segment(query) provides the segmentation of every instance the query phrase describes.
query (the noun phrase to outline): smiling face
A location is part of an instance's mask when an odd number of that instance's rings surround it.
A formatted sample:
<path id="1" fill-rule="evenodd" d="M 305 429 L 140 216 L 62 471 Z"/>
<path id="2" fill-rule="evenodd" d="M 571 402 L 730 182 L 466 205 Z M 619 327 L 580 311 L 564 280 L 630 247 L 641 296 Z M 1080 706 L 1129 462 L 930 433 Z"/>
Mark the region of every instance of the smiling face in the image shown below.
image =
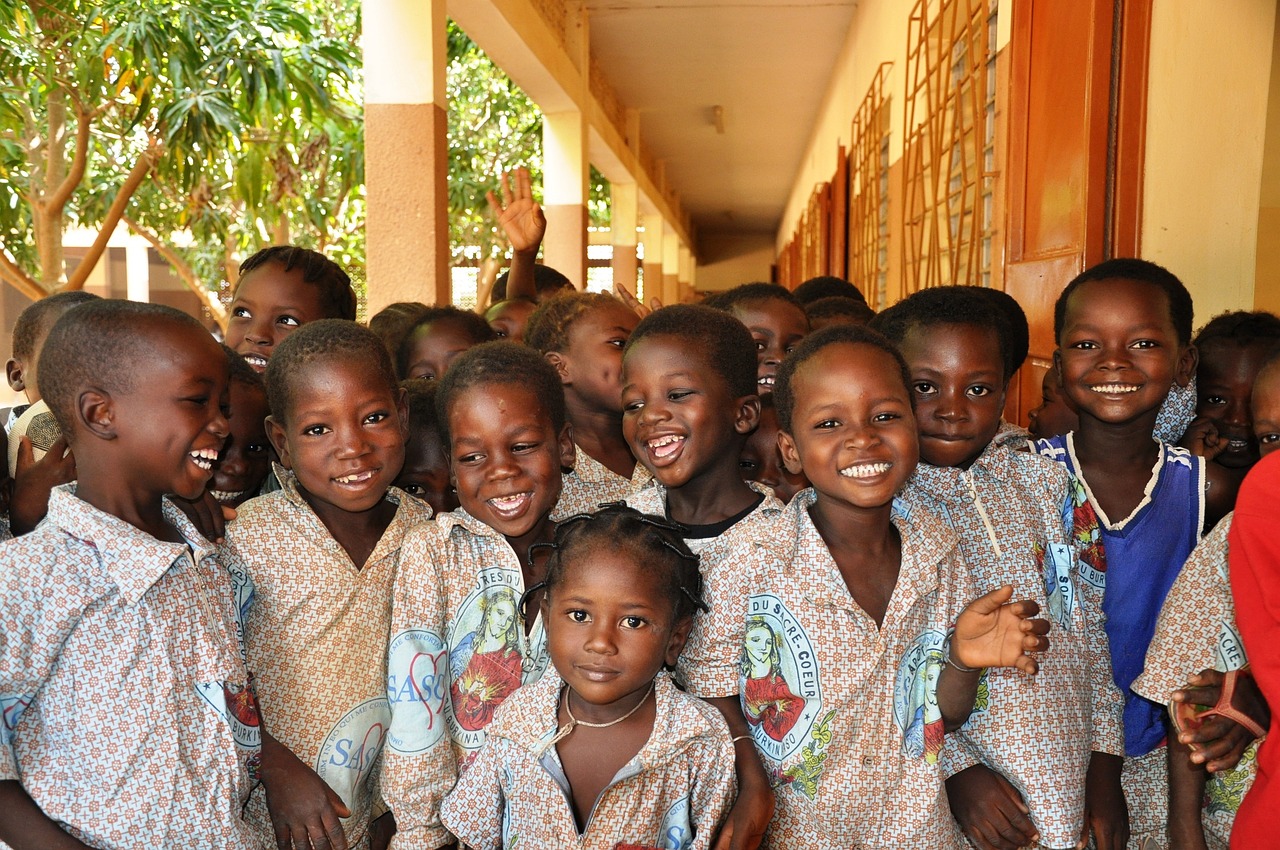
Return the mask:
<path id="1" fill-rule="evenodd" d="M 243 356 L 252 368 L 259 372 L 264 372 L 271 354 L 283 339 L 303 324 L 326 317 L 321 301 L 320 287 L 303 281 L 303 269 L 297 268 L 286 272 L 280 263 L 269 262 L 247 273 L 239 282 L 230 307 L 225 340 L 228 346 Z"/>
<path id="2" fill-rule="evenodd" d="M 764 406 L 761 410 L 759 425 L 746 441 L 739 457 L 739 467 L 744 480 L 757 482 L 771 488 L 777 497 L 785 502 L 790 500 L 796 493 L 808 486 L 808 481 L 803 475 L 788 471 L 783 462 L 777 439 L 778 427 L 776 412 L 772 406 Z"/>
<path id="3" fill-rule="evenodd" d="M 460 505 L 450 479 L 448 456 L 439 434 L 433 430 L 415 430 L 411 428 L 406 447 L 404 466 L 393 484 L 407 493 L 428 503 L 436 515 L 454 510 Z"/>
<path id="4" fill-rule="evenodd" d="M 692 623 L 691 618 L 675 621 L 675 605 L 663 586 L 664 570 L 643 569 L 626 549 L 595 547 L 580 552 L 542 601 L 548 651 L 557 671 L 578 700 L 600 708 L 617 707 L 619 717 L 645 697 L 663 664 L 675 665 Z"/>
<path id="5" fill-rule="evenodd" d="M 786 355 L 809 333 L 810 327 L 808 317 L 800 307 L 778 298 L 770 298 L 764 300 L 742 302 L 734 305 L 732 312 L 750 331 L 756 347 L 758 366 L 758 392 L 763 395 L 772 392 L 778 368 Z"/>
<path id="6" fill-rule="evenodd" d="M 403 391 L 369 377 L 378 372 L 366 361 L 337 358 L 318 358 L 299 364 L 295 374 L 287 376 L 290 383 L 289 404 L 284 418 L 268 418 L 268 434 L 282 464 L 294 472 L 303 497 L 329 527 L 342 520 L 341 513 L 359 513 L 378 507 L 404 462 L 407 413 Z"/>
<path id="7" fill-rule="evenodd" d="M 989 444 L 999 430 L 1005 399 L 1004 362 L 1000 352 L 999 338 L 993 329 L 964 324 L 934 324 L 911 327 L 903 337 L 901 349 L 909 368 L 916 405 L 916 417 L 920 435 L 920 459 L 935 466 L 967 469 Z"/>
<path id="8" fill-rule="evenodd" d="M 779 441 L 787 468 L 797 472 L 803 471 L 817 492 L 819 507 L 887 508 L 916 467 L 919 453 L 915 419 L 898 364 L 890 354 L 873 345 L 841 342 L 826 346 L 800 365 L 792 379 L 794 402 L 790 432 L 780 432 Z"/>
<path id="9" fill-rule="evenodd" d="M 1195 367 L 1195 349 L 1180 344 L 1170 314 L 1167 296 L 1155 285 L 1122 277 L 1081 283 L 1068 299 L 1055 359 L 1058 363 L 1064 391 L 1081 416 L 1112 425 L 1128 423 L 1145 416 L 1153 421 L 1175 381 L 1185 387 Z"/>
<path id="10" fill-rule="evenodd" d="M 160 319 L 149 320 L 145 325 L 154 353 L 144 375 L 136 375 L 131 391 L 111 393 L 116 449 L 122 459 L 122 483 L 141 495 L 144 501 L 158 500 L 161 495 L 172 494 L 191 501 L 200 497 L 213 473 L 213 466 L 230 427 L 222 409 L 227 400 L 228 367 L 221 347 L 205 332 Z"/>
<path id="11" fill-rule="evenodd" d="M 623 433 L 636 458 L 667 488 L 679 487 L 722 466 L 732 474 L 737 476 L 737 448 L 757 423 L 759 404 L 757 396 L 731 397 L 726 378 L 709 365 L 702 347 L 680 337 L 656 335 L 643 337 L 625 353 L 623 372 Z"/>
<path id="12" fill-rule="evenodd" d="M 457 356 L 478 343 L 466 327 L 456 320 L 445 318 L 416 327 L 406 345 L 410 346 L 405 363 L 405 373 L 401 378 L 408 379 L 421 378 L 434 381 L 439 381 Z"/>
<path id="13" fill-rule="evenodd" d="M 547 409 L 532 389 L 518 384 L 492 383 L 464 387 L 449 402 L 447 412 L 451 445 L 449 454 L 452 476 L 462 508 L 503 535 L 523 554 L 528 544 L 548 539 L 551 526 L 549 516 L 561 493 L 561 469 L 573 467 L 574 449 L 567 425 L 558 432 Z"/>
<path id="14" fill-rule="evenodd" d="M 567 401 L 576 400 L 589 409 L 618 414 L 622 409 L 621 400 L 623 348 L 639 320 L 636 314 L 620 303 L 596 307 L 584 313 L 570 326 L 568 336 L 569 344 L 563 352 L 556 353 L 558 367 L 565 385 Z"/>
<path id="15" fill-rule="evenodd" d="M 1251 397 L 1258 372 L 1267 355 L 1267 347 L 1263 345 L 1237 345 L 1229 341 L 1213 340 L 1201 347 L 1197 373 L 1197 403 L 1196 414 L 1213 422 L 1220 437 L 1228 441 L 1226 449 L 1213 459 L 1222 466 L 1234 469 L 1248 469 L 1259 459 L 1258 445 L 1253 435 Z"/>
<path id="16" fill-rule="evenodd" d="M 270 469 L 271 456 L 265 421 L 269 412 L 265 391 L 236 379 L 230 383 L 229 398 L 229 413 L 230 433 L 215 466 L 210 491 L 217 501 L 234 507 L 257 494 Z"/>

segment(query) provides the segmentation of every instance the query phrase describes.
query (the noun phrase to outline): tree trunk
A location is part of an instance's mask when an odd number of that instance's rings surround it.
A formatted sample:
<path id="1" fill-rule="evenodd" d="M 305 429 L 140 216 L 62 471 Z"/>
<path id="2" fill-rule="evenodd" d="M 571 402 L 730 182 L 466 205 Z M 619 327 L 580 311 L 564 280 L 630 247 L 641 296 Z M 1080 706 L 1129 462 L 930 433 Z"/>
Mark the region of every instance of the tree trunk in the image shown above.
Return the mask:
<path id="1" fill-rule="evenodd" d="M 33 195 L 33 232 L 40 264 L 40 284 L 48 292 L 54 291 L 66 280 L 63 244 L 64 205 L 49 204 L 50 195 L 58 191 L 67 176 L 66 149 L 66 105 L 64 91 L 56 88 L 49 93 L 47 135 L 43 155 L 43 178 Z M 33 177 L 42 171 L 33 169 Z"/>
<path id="2" fill-rule="evenodd" d="M 226 310 L 215 292 L 204 286 L 188 263 L 156 234 L 125 215 L 120 218 L 127 226 L 153 246 L 156 250 L 208 310 L 220 329 L 225 332 L 227 320 Z"/>

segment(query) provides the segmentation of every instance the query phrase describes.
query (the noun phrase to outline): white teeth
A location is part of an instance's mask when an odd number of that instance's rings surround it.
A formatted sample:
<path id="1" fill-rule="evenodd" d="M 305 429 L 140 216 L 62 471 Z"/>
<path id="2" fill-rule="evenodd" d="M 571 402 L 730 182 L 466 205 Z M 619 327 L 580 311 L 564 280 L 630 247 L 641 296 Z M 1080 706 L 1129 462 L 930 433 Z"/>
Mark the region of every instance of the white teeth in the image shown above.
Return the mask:
<path id="1" fill-rule="evenodd" d="M 368 480 L 374 475 L 374 471 L 362 471 L 364 472 L 353 473 L 346 476 L 336 477 L 335 481 L 342 484 L 349 484 L 362 482 Z"/>
<path id="2" fill-rule="evenodd" d="M 869 463 L 855 464 L 840 470 L 840 474 L 845 477 L 854 478 L 862 478 L 873 477 L 885 473 L 891 468 L 892 464 L 885 462 Z"/>
<path id="3" fill-rule="evenodd" d="M 217 449 L 200 449 L 189 453 L 189 456 L 197 466 L 204 470 L 211 470 L 214 462 L 218 459 L 219 453 Z"/>
<path id="4" fill-rule="evenodd" d="M 1137 385 L 1121 384 L 1101 384 L 1092 386 L 1091 390 L 1097 393 L 1104 394 L 1124 394 L 1136 392 L 1141 388 Z"/>
<path id="5" fill-rule="evenodd" d="M 235 501 L 246 495 L 247 491 L 232 491 L 210 490 L 210 493 L 217 502 L 224 502 Z"/>
<path id="6" fill-rule="evenodd" d="M 768 386 L 772 387 L 775 383 L 775 376 L 763 376 L 758 378 L 758 384 L 764 386 Z"/>
<path id="7" fill-rule="evenodd" d="M 248 364 L 254 368 L 265 369 L 268 363 L 267 359 L 256 354 L 247 354 L 242 355 Z"/>
<path id="8" fill-rule="evenodd" d="M 679 447 L 685 441 L 685 437 L 674 435 L 667 436 L 647 441 L 647 445 L 650 451 L 658 458 L 664 458 L 675 453 Z"/>

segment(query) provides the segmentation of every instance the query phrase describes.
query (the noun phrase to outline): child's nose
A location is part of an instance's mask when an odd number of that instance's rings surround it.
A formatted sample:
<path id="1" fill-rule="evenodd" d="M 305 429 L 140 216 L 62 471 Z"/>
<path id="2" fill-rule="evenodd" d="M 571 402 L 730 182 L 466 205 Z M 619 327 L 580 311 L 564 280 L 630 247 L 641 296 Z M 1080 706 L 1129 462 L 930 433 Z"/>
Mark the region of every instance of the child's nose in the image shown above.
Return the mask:
<path id="1" fill-rule="evenodd" d="M 617 650 L 611 625 L 604 623 L 596 623 L 590 630 L 586 644 L 587 651 L 598 654 L 614 654 Z"/>

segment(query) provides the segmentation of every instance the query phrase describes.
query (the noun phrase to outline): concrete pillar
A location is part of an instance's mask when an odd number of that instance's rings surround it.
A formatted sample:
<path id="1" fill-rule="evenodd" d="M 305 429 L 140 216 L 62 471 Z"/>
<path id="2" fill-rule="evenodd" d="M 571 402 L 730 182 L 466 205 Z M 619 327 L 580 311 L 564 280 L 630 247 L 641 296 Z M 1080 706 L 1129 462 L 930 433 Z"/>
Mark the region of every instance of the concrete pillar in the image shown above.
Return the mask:
<path id="1" fill-rule="evenodd" d="M 644 232 L 642 236 L 643 252 L 644 289 L 642 301 L 647 305 L 650 298 L 657 296 L 661 299 L 663 276 L 662 264 L 664 224 L 660 216 L 653 214 L 646 214 L 644 221 Z"/>
<path id="2" fill-rule="evenodd" d="M 446 304 L 451 301 L 447 193 L 448 150 L 446 133 L 447 109 L 445 92 L 446 46 L 446 0 L 362 0 L 365 103 L 365 166 L 367 205 L 366 229 L 368 316 L 393 302 L 406 301 Z"/>
<path id="3" fill-rule="evenodd" d="M 610 232 L 613 251 L 611 265 L 615 285 L 620 284 L 630 291 L 635 292 L 637 280 L 637 242 L 638 188 L 635 183 L 612 183 L 611 188 L 611 217 Z"/>
<path id="4" fill-rule="evenodd" d="M 131 239 L 125 247 L 126 288 L 126 296 L 127 300 L 138 302 L 150 302 L 150 267 L 147 243 L 140 239 Z"/>
<path id="5" fill-rule="evenodd" d="M 679 303 L 679 258 L 680 246 L 679 235 L 674 229 L 664 228 L 663 241 L 663 275 L 662 302 L 664 306 Z"/>
<path id="6" fill-rule="evenodd" d="M 543 251 L 544 262 L 567 276 L 579 290 L 585 289 L 587 264 L 587 207 L 589 168 L 587 156 L 587 124 L 580 110 L 543 115 L 543 208 L 548 223 Z"/>
<path id="7" fill-rule="evenodd" d="M 693 296 L 693 270 L 694 266 L 692 252 L 689 248 L 682 244 L 679 249 L 678 264 L 678 285 L 679 299 L 682 303 L 691 301 Z"/>

